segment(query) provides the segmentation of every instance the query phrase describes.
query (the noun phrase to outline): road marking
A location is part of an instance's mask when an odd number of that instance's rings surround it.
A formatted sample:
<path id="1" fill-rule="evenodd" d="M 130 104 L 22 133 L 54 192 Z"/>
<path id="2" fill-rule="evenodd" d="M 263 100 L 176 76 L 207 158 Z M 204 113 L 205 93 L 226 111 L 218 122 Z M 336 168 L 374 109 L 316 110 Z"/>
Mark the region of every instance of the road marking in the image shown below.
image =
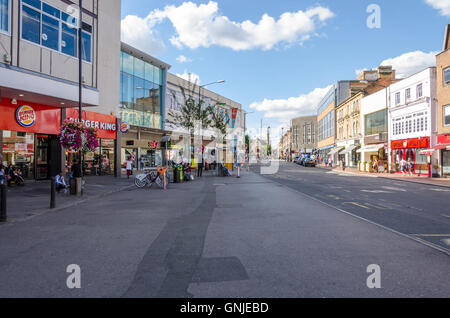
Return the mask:
<path id="1" fill-rule="evenodd" d="M 356 202 L 344 202 L 344 204 L 351 204 L 365 209 L 369 209 L 370 208 L 366 206 L 358 203 Z"/>
<path id="2" fill-rule="evenodd" d="M 435 188 L 431 188 L 428 190 L 439 192 L 450 192 L 450 189 L 445 189 Z"/>
<path id="3" fill-rule="evenodd" d="M 368 206 L 373 207 L 377 209 L 384 210 L 392 210 L 392 208 L 386 207 L 381 205 L 377 205 L 370 203 L 366 202 L 365 204 Z"/>
<path id="4" fill-rule="evenodd" d="M 450 218 L 450 216 L 448 215 L 441 215 L 446 218 Z"/>
<path id="5" fill-rule="evenodd" d="M 372 193 L 377 193 L 375 194 L 384 193 L 393 193 L 391 192 L 380 190 L 361 190 L 361 192 Z"/>
<path id="6" fill-rule="evenodd" d="M 411 235 L 422 237 L 450 237 L 450 234 L 413 234 Z"/>
<path id="7" fill-rule="evenodd" d="M 328 195 L 328 197 L 338 200 L 342 199 L 341 198 L 335 195 Z"/>
<path id="8" fill-rule="evenodd" d="M 402 192 L 406 192 L 407 190 L 399 188 L 390 187 L 386 186 L 384 186 L 381 188 L 388 190 L 398 191 Z"/>

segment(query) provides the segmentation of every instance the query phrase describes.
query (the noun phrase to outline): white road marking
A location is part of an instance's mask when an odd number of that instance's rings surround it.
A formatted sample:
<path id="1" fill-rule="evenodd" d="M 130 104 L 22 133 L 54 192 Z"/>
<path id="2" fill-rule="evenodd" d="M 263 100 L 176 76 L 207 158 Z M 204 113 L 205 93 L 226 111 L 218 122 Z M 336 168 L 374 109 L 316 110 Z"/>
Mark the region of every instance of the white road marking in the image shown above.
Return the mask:
<path id="1" fill-rule="evenodd" d="M 402 192 L 406 192 L 407 190 L 399 188 L 390 187 L 386 186 L 384 186 L 381 188 L 388 190 L 398 191 Z"/>
<path id="2" fill-rule="evenodd" d="M 431 188 L 428 190 L 439 192 L 450 192 L 450 189 L 433 188 Z"/>
<path id="3" fill-rule="evenodd" d="M 370 208 L 366 206 L 358 203 L 356 202 L 344 202 L 344 204 L 351 204 L 365 209 L 369 209 Z"/>
<path id="4" fill-rule="evenodd" d="M 361 190 L 361 192 L 374 193 L 378 194 L 381 193 L 392 193 L 392 192 L 380 190 Z"/>

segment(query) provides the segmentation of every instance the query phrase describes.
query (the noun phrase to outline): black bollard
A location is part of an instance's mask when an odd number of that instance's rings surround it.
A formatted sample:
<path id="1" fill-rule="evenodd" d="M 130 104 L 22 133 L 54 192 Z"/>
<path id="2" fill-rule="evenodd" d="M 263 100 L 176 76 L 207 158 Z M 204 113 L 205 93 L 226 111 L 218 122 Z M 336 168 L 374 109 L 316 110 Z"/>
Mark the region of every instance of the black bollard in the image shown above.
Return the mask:
<path id="1" fill-rule="evenodd" d="M 0 201 L 1 199 L 0 206 L 0 222 L 7 222 L 7 188 L 5 184 L 1 184 L 3 185 L 0 185 Z"/>
<path id="2" fill-rule="evenodd" d="M 50 209 L 54 209 L 56 206 L 55 199 L 56 201 L 56 183 L 55 178 L 51 178 L 51 196 L 50 205 Z"/>

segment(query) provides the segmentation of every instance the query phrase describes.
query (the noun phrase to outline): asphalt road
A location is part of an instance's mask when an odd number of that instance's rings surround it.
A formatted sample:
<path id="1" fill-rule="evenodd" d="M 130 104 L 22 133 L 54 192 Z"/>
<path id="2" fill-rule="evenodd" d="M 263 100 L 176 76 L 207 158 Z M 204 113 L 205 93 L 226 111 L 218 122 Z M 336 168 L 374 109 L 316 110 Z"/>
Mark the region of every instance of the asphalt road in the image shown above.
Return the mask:
<path id="1" fill-rule="evenodd" d="M 278 170 L 275 174 L 263 175 L 268 179 L 286 186 L 344 211 L 368 220 L 421 241 L 431 244 L 450 253 L 450 188 L 380 178 L 359 176 L 316 168 L 308 168 L 292 163 L 281 162 Z M 259 173 L 261 168 L 253 165 L 252 170 Z"/>
<path id="2" fill-rule="evenodd" d="M 298 192 L 298 187 L 315 187 L 317 196 L 338 196 L 346 200 L 328 201 L 349 210 L 359 206 L 347 202 L 368 206 L 369 201 L 360 199 L 377 195 L 391 205 L 386 197 L 405 192 L 391 190 L 387 193 L 367 193 L 361 190 L 389 184 L 370 179 L 368 188 L 361 185 L 362 179 L 341 177 L 313 169 L 306 169 L 284 164 L 277 175 L 267 177 L 243 171 L 241 179 L 208 177 L 190 183 L 173 185 L 166 192 L 159 189 L 123 191 L 64 210 L 43 214 L 27 220 L 0 226 L 0 297 L 124 297 L 187 298 L 343 297 L 450 297 L 450 259 L 447 254 L 345 213 Z M 436 210 L 432 214 L 419 211 L 427 207 L 423 199 L 412 198 L 407 214 L 398 209 L 359 208 L 368 216 L 370 211 L 382 220 L 381 215 L 396 214 L 389 222 L 405 226 L 403 220 L 407 220 L 411 229 L 437 233 L 448 229 L 448 221 Z M 73 264 L 81 268 L 81 289 L 69 289 L 66 283 L 69 275 L 65 269 Z M 368 268 L 372 264 L 380 267 L 381 289 L 368 288 Z M 435 201 L 443 200 L 445 193 L 429 190 Z M 398 188 L 407 189 L 410 185 L 402 183 Z M 442 207 L 444 203 L 432 202 Z"/>

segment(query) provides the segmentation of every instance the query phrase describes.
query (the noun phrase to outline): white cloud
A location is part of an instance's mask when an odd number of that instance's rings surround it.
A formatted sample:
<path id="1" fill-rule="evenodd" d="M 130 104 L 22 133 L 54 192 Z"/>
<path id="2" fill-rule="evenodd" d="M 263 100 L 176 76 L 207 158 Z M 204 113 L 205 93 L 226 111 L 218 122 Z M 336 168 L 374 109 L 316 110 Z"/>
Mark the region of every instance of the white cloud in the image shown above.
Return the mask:
<path id="1" fill-rule="evenodd" d="M 201 83 L 201 81 L 199 75 L 195 74 L 196 73 L 191 73 L 186 70 L 185 70 L 183 74 L 177 74 L 175 75 L 197 85 L 200 85 Z"/>
<path id="2" fill-rule="evenodd" d="M 435 9 L 439 10 L 441 15 L 443 16 L 450 17 L 450 1 L 448 0 L 425 0 L 426 3 L 431 6 Z"/>
<path id="3" fill-rule="evenodd" d="M 316 35 L 316 30 L 335 14 L 326 7 L 316 6 L 305 11 L 289 12 L 283 13 L 277 20 L 267 14 L 263 15 L 257 24 L 249 20 L 241 22 L 235 22 L 220 13 L 218 3 L 214 1 L 198 5 L 189 1 L 178 6 L 169 5 L 162 9 L 157 9 L 151 12 L 144 20 L 149 29 L 145 31 L 151 35 L 151 27 L 167 19 L 171 21 L 176 33 L 169 41 L 178 48 L 187 47 L 193 49 L 201 47 L 208 47 L 215 45 L 230 48 L 236 51 L 256 49 L 269 50 L 280 44 L 286 44 L 301 43 Z M 135 19 L 129 22 L 142 22 Z"/>
<path id="4" fill-rule="evenodd" d="M 153 55 L 157 55 L 161 53 L 165 48 L 164 44 L 162 40 L 158 39 L 153 30 L 156 20 L 149 17 L 145 18 L 141 18 L 137 16 L 131 15 L 127 15 L 121 22 L 121 40 L 126 43 L 135 47 L 149 54 Z"/>
<path id="5" fill-rule="evenodd" d="M 387 59 L 381 62 L 380 65 L 387 66 L 392 66 L 396 73 L 397 78 L 405 78 L 410 76 L 428 67 L 435 66 L 436 64 L 436 55 L 439 52 L 431 52 L 427 53 L 420 51 L 412 51 L 414 52 L 409 52 L 396 57 Z M 367 69 L 363 68 L 355 71 L 356 75 L 360 75 L 362 71 Z"/>
<path id="6" fill-rule="evenodd" d="M 178 63 L 187 63 L 192 62 L 192 59 L 185 57 L 187 56 L 181 55 L 176 58 L 178 59 L 176 59 Z"/>
<path id="7" fill-rule="evenodd" d="M 331 86 L 323 88 L 316 88 L 310 93 L 301 95 L 298 97 L 293 97 L 286 99 L 279 99 L 273 100 L 265 99 L 260 102 L 255 102 L 250 105 L 251 108 L 264 113 L 266 118 L 277 118 L 283 121 L 291 119 L 298 116 L 302 116 L 315 115 L 317 110 L 317 106 L 322 99 L 331 88 Z"/>

